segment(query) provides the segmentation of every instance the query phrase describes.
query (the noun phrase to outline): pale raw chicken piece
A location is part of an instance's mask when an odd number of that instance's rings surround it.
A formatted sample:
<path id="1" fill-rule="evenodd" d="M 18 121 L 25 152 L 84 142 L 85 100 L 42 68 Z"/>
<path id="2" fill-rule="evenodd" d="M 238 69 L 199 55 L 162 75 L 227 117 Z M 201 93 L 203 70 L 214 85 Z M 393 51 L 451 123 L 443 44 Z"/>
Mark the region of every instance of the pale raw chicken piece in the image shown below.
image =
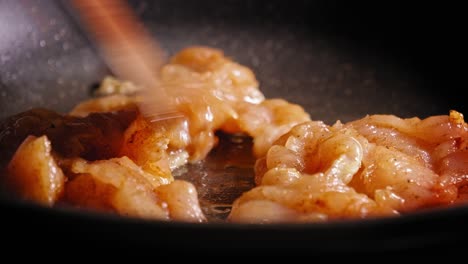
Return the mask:
<path id="1" fill-rule="evenodd" d="M 354 128 L 373 144 L 377 145 L 363 161 L 365 169 L 354 180 L 352 185 L 370 195 L 377 190 L 385 188 L 395 195 L 401 197 L 403 202 L 396 208 L 401 211 L 410 211 L 419 208 L 451 203 L 460 198 L 459 189 L 467 184 L 468 167 L 467 152 L 468 127 L 464 121 L 462 114 L 452 110 L 448 116 L 432 116 L 425 119 L 413 118 L 403 119 L 390 115 L 384 115 L 368 116 L 360 120 L 351 122 L 345 125 Z"/>
<path id="2" fill-rule="evenodd" d="M 235 202 L 228 220 L 233 221 L 249 221 L 253 218 L 242 219 L 248 215 L 247 209 L 252 209 L 251 214 L 257 214 L 262 221 L 322 221 L 327 219 L 348 218 L 360 218 L 381 215 L 393 215 L 397 212 L 389 207 L 377 203 L 366 195 L 357 192 L 347 185 L 360 168 L 363 156 L 363 150 L 361 144 L 353 136 L 356 132 L 348 129 L 338 129 L 330 128 L 321 122 L 307 122 L 296 126 L 289 132 L 276 141 L 268 151 L 265 158 L 260 160 L 256 164 L 256 181 L 259 186 L 245 193 Z M 296 212 L 296 214 L 287 213 L 283 210 L 285 218 L 271 218 L 272 213 L 267 210 L 260 210 L 251 204 L 249 206 L 243 205 L 257 200 L 262 201 L 271 201 Z M 276 208 L 270 204 L 269 208 Z M 258 215 L 260 212 L 265 215 Z"/>
<path id="3" fill-rule="evenodd" d="M 270 223 L 293 222 L 297 222 L 300 217 L 300 214 L 294 210 L 282 205 L 279 203 L 268 200 L 253 199 L 242 203 L 243 202 L 238 201 L 233 205 L 233 209 L 230 214 L 228 220 L 233 222 L 254 223 Z"/>
<path id="4" fill-rule="evenodd" d="M 305 112 L 303 108 L 296 104 L 290 103 L 282 99 L 268 99 L 255 106 L 250 105 L 240 109 L 238 121 L 239 130 L 245 132 L 253 137 L 254 145 L 253 150 L 256 157 L 263 157 L 270 146 L 281 136 L 289 131 L 293 126 L 310 120 L 309 114 Z"/>
<path id="5" fill-rule="evenodd" d="M 66 200 L 76 206 L 95 209 L 102 211 L 115 212 L 122 215 L 163 220 L 171 220 L 201 222 L 206 220 L 201 210 L 196 192 L 192 184 L 184 181 L 177 181 L 154 188 L 152 181 L 153 175 L 146 172 L 127 157 L 122 157 L 99 161 L 90 162 L 80 159 L 72 160 L 71 165 L 71 171 L 77 175 L 66 185 Z"/>
<path id="6" fill-rule="evenodd" d="M 359 218 L 387 215 L 394 215 L 397 213 L 390 208 L 379 205 L 374 201 L 365 195 L 357 193 L 354 189 L 341 182 L 332 179 L 327 175 L 323 173 L 317 173 L 312 175 L 302 174 L 292 169 L 284 169 L 275 168 L 267 172 L 264 177 L 265 183 L 245 193 L 239 198 L 234 203 L 230 214 L 228 220 L 234 222 L 255 222 L 260 221 L 261 223 L 276 222 L 314 222 L 334 219 Z M 280 178 L 283 177 L 280 182 L 268 178 Z M 269 206 L 265 208 L 258 208 L 266 204 Z M 294 177 L 294 179 L 288 179 L 286 175 Z M 272 185 L 265 182 L 276 182 Z M 286 172 L 283 170 L 293 170 Z M 275 211 L 279 209 L 278 213 Z"/>
<path id="7" fill-rule="evenodd" d="M 356 134 L 355 131 L 348 129 L 336 129 L 332 127 L 328 127 L 322 122 L 307 122 L 296 126 L 289 132 L 278 139 L 268 151 L 265 160 L 268 169 L 279 167 L 294 168 L 302 172 L 313 174 L 318 172 L 322 172 L 330 176 L 330 179 L 335 179 L 345 184 L 349 183 L 353 176 L 360 168 L 363 155 L 363 147 L 359 141 L 355 138 Z M 256 176 L 261 178 L 261 175 Z"/>
<path id="8" fill-rule="evenodd" d="M 73 205 L 84 208 L 95 209 L 102 211 L 115 212 L 122 215 L 136 217 L 148 218 L 164 220 L 169 220 L 169 216 L 166 204 L 162 200 L 158 198 L 151 183 L 148 179 L 153 175 L 148 175 L 139 167 L 126 157 L 90 162 L 80 159 L 75 159 L 71 165 L 71 172 L 78 174 L 70 181 L 66 185 L 65 200 Z"/>
<path id="9" fill-rule="evenodd" d="M 225 56 L 221 50 L 200 46 L 187 48 L 182 50 L 173 56 L 169 65 L 182 65 L 197 73 L 202 74 L 201 78 L 206 81 L 208 85 L 216 88 L 213 94 L 225 102 L 232 104 L 232 103 L 245 102 L 253 104 L 257 104 L 264 100 L 264 96 L 258 88 L 258 83 L 253 72 L 248 68 L 233 61 Z M 171 81 L 178 78 L 169 79 Z"/>
<path id="10" fill-rule="evenodd" d="M 383 193 L 378 193 L 381 195 L 393 195 L 401 198 L 401 202 L 397 205 L 390 201 L 394 209 L 402 212 L 411 211 L 418 208 L 427 207 L 443 203 L 448 203 L 452 197 L 444 197 L 442 193 L 438 192 L 435 187 L 439 177 L 436 173 L 427 167 L 416 157 L 407 155 L 395 149 L 381 146 L 377 146 L 371 149 L 363 161 L 363 168 L 361 172 L 356 175 L 351 184 L 357 190 L 367 194 L 371 197 L 376 199 L 375 194 L 378 190 L 386 190 L 391 192 Z M 385 199 L 383 196 L 378 199 Z"/>
<path id="11" fill-rule="evenodd" d="M 330 127 L 320 122 L 308 122 L 297 125 L 289 132 L 278 139 L 268 151 L 265 156 L 258 159 L 255 166 L 257 187 L 245 193 L 235 202 L 229 219 L 233 221 L 291 221 L 300 221 L 298 216 L 281 209 L 281 217 L 273 218 L 267 209 L 261 210 L 254 205 L 268 201 L 293 210 L 298 214 L 316 213 L 328 219 L 333 218 L 363 217 L 411 212 L 415 210 L 467 201 L 468 197 L 468 127 L 460 113 L 452 110 L 448 116 L 434 116 L 424 119 L 415 118 L 403 119 L 390 115 L 375 115 L 344 124 L 338 122 Z M 257 211 L 263 214 L 254 218 L 247 215 Z M 269 203 L 268 208 L 277 208 Z M 318 220 L 306 217 L 301 219 Z"/>
<path id="12" fill-rule="evenodd" d="M 220 50 L 204 47 L 192 47 L 183 50 L 173 56 L 169 64 L 165 65 L 161 72 L 161 77 L 164 83 L 168 88 L 168 93 L 172 93 L 176 99 L 179 110 L 185 114 L 188 120 L 190 135 L 190 143 L 187 148 L 191 161 L 195 162 L 205 158 L 208 153 L 217 143 L 215 131 L 232 126 L 237 129 L 236 123 L 239 116 L 238 112 L 241 107 L 254 105 L 263 101 L 264 97 L 258 88 L 258 82 L 251 70 L 226 58 Z M 183 92 L 179 92 L 181 87 L 184 87 Z M 237 130 L 229 132 L 246 132 Z"/>
<path id="13" fill-rule="evenodd" d="M 169 215 L 171 219 L 180 221 L 189 222 L 205 222 L 206 219 L 200 207 L 198 199 L 198 195 L 196 190 L 193 184 L 186 181 L 178 180 L 172 181 L 172 183 L 158 187 L 156 190 L 158 197 L 164 201 L 167 205 L 169 211 Z"/>
<path id="14" fill-rule="evenodd" d="M 426 142 L 422 140 L 403 133 L 393 128 L 389 127 L 382 127 L 374 125 L 371 123 L 367 123 L 361 126 L 347 124 L 355 129 L 370 142 L 376 144 L 380 146 L 388 146 L 415 158 L 424 164 L 431 166 L 431 157 L 430 153 L 431 145 Z"/>
<path id="15" fill-rule="evenodd" d="M 394 130 L 421 140 L 429 144 L 438 144 L 445 141 L 456 138 L 466 138 L 468 133 L 468 125 L 464 120 L 462 114 L 452 109 L 448 115 L 431 116 L 421 120 L 420 118 L 409 118 L 405 119 L 397 117 L 393 115 L 373 115 L 354 121 L 347 123 L 348 126 L 358 127 L 373 126 L 385 128 L 390 128 Z"/>
<path id="16" fill-rule="evenodd" d="M 439 189 L 443 192 L 447 193 L 447 195 L 454 193 L 458 194 L 456 202 L 459 203 L 468 203 L 468 152 L 465 146 L 464 151 L 458 151 L 452 154 L 448 155 L 439 161 L 437 169 L 441 176 L 439 183 Z"/>
<path id="17" fill-rule="evenodd" d="M 458 198 L 457 202 L 464 202 L 468 201 L 466 195 L 468 183 L 468 125 L 464 120 L 463 115 L 455 110 L 451 110 L 449 116 L 435 116 L 429 117 L 416 124 L 415 134 L 408 132 L 417 137 L 422 138 L 435 146 L 431 149 L 432 165 L 434 171 L 440 175 L 438 186 L 438 190 L 446 195 L 454 194 L 453 189 L 454 187 L 458 188 Z"/>
<path id="18" fill-rule="evenodd" d="M 7 167 L 7 176 L 6 183 L 9 187 L 9 190 L 21 198 L 42 204 L 48 206 L 53 206 L 62 195 L 64 187 L 65 177 L 61 169 L 57 164 L 51 153 L 51 143 L 46 136 L 37 137 L 33 136 L 28 136 L 19 147 Z"/>

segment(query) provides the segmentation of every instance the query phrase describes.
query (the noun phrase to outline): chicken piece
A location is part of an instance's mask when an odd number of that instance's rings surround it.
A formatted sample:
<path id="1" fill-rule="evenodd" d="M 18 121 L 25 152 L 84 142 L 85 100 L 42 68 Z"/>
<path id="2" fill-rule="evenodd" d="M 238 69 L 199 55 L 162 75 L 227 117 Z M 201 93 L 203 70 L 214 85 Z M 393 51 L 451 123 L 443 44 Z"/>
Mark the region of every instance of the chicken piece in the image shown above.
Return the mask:
<path id="1" fill-rule="evenodd" d="M 401 211 L 410 211 L 421 208 L 453 203 L 459 198 L 458 189 L 468 183 L 465 175 L 468 175 L 468 161 L 463 158 L 467 156 L 468 128 L 461 114 L 452 110 L 449 115 L 432 116 L 425 119 L 413 118 L 403 119 L 390 115 L 381 115 L 369 116 L 346 124 L 347 127 L 353 127 L 375 147 L 369 148 L 368 154 L 364 160 L 364 169 L 354 180 L 352 185 L 369 195 L 386 186 L 387 190 L 391 190 L 393 196 L 398 196 L 405 201 L 397 209 Z"/>
<path id="2" fill-rule="evenodd" d="M 256 181 L 259 186 L 243 194 L 234 204 L 228 220 L 237 221 L 252 220 L 252 216 L 246 219 L 242 217 L 248 214 L 248 208 L 252 209 L 251 214 L 256 213 L 255 219 L 264 219 L 261 221 L 318 221 L 341 218 L 361 218 L 380 215 L 392 215 L 398 213 L 391 208 L 377 203 L 366 195 L 356 191 L 347 185 L 360 168 L 363 156 L 363 150 L 361 144 L 354 137 L 354 131 L 345 131 L 328 127 L 321 122 L 307 122 L 296 126 L 289 132 L 276 141 L 268 151 L 265 158 L 256 163 Z M 289 210 L 283 209 L 287 216 L 285 219 L 268 217 L 274 214 L 265 209 L 261 210 L 249 203 L 253 201 L 266 201 L 274 202 Z M 259 215 L 260 211 L 266 215 Z"/>
<path id="3" fill-rule="evenodd" d="M 152 177 L 126 157 L 90 162 L 81 159 L 77 159 L 72 162 L 71 171 L 77 175 L 65 185 L 65 201 L 71 204 L 82 208 L 93 209 L 106 212 L 113 212 L 127 216 L 157 219 L 162 220 L 169 220 L 169 215 L 165 203 L 157 197 L 154 191 L 154 187 L 148 179 Z"/>
<path id="4" fill-rule="evenodd" d="M 393 208 L 401 212 L 411 211 L 416 209 L 450 202 L 450 200 L 445 200 L 435 188 L 439 175 L 438 175 L 418 160 L 412 156 L 407 155 L 394 149 L 381 146 L 376 146 L 369 151 L 369 153 L 363 161 L 363 169 L 356 175 L 351 184 L 357 190 L 366 194 L 373 198 L 377 199 L 376 195 L 379 190 L 387 190 L 387 193 L 379 193 L 382 195 L 400 197 L 402 203 L 398 204 L 392 204 Z M 386 200 L 385 196 L 380 198 L 382 201 Z"/>
<path id="5" fill-rule="evenodd" d="M 229 218 L 232 221 L 301 221 L 305 219 L 316 222 L 320 219 L 349 218 L 388 215 L 411 212 L 420 209 L 453 204 L 459 202 L 467 202 L 468 148 L 468 126 L 463 120 L 461 113 L 452 110 L 448 116 L 433 116 L 422 120 L 418 118 L 403 119 L 390 115 L 380 115 L 370 116 L 344 124 L 337 122 L 331 127 L 319 122 L 308 122 L 297 125 L 273 143 L 264 157 L 258 159 L 255 166 L 257 187 L 241 196 L 235 203 Z M 274 216 L 266 209 L 258 209 L 256 204 L 266 204 L 271 208 L 277 208 L 285 217 Z M 264 215 L 247 216 L 259 212 Z M 311 212 L 314 217 L 308 217 Z"/>
<path id="6" fill-rule="evenodd" d="M 127 156 L 146 171 L 154 175 L 154 180 L 151 181 L 155 187 L 172 182 L 173 178 L 171 172 L 178 166 L 183 165 L 188 161 L 183 159 L 184 155 L 184 148 L 189 144 L 189 139 L 187 123 L 180 120 L 173 120 L 163 121 L 166 123 L 154 126 L 149 123 L 140 115 L 126 130 L 124 136 L 124 142 L 120 154 L 122 156 Z"/>
<path id="7" fill-rule="evenodd" d="M 11 192 L 23 199 L 29 200 L 47 206 L 53 206 L 62 195 L 64 188 L 65 177 L 61 169 L 57 164 L 51 152 L 51 143 L 46 136 L 37 137 L 33 136 L 28 136 L 19 147 L 12 158 L 7 167 L 7 173 L 6 184 Z"/>
<path id="8" fill-rule="evenodd" d="M 164 85 L 170 88 L 168 92 L 177 98 L 178 109 L 186 115 L 190 134 L 190 144 L 186 147 L 190 157 L 190 161 L 194 162 L 204 159 L 211 149 L 217 144 L 216 131 L 229 126 L 230 122 L 236 124 L 238 117 L 238 112 L 243 105 L 249 106 L 257 104 L 264 100 L 264 96 L 258 89 L 258 82 L 251 70 L 226 58 L 220 50 L 203 47 L 193 47 L 182 50 L 172 57 L 169 64 L 164 66 L 161 73 Z M 184 88 L 182 93 L 180 87 Z"/>
<path id="9" fill-rule="evenodd" d="M 203 213 L 200 207 L 198 199 L 198 195 L 196 190 L 193 184 L 186 181 L 178 180 L 172 181 L 172 183 L 158 187 L 156 190 L 158 197 L 167 203 L 167 206 L 171 219 L 179 221 L 190 222 L 205 222 L 206 218 Z"/>
<path id="10" fill-rule="evenodd" d="M 360 218 L 397 215 L 397 212 L 388 207 L 380 205 L 366 195 L 358 193 L 352 188 L 324 173 L 308 174 L 301 173 L 291 168 L 276 168 L 270 170 L 265 174 L 261 185 L 245 193 L 235 201 L 228 219 L 232 222 L 257 222 L 261 223 L 284 222 L 313 222 L 337 219 Z M 268 207 L 260 207 L 267 203 Z"/>
<path id="11" fill-rule="evenodd" d="M 301 222 L 301 214 L 279 203 L 270 200 L 254 199 L 243 202 L 240 199 L 233 204 L 232 212 L 229 214 L 228 221 L 246 223 L 260 223 L 264 224 L 273 223 Z M 326 216 L 318 214 L 314 214 L 316 217 L 315 221 L 318 222 L 326 220 Z"/>
<path id="12" fill-rule="evenodd" d="M 135 120 L 125 132 L 124 139 L 124 143 L 120 152 L 120 156 L 126 156 L 133 160 L 138 165 L 142 167 L 145 171 L 150 173 L 155 176 L 150 181 L 154 187 L 156 187 L 162 184 L 167 184 L 174 180 L 172 176 L 167 153 L 166 151 L 169 143 L 169 138 L 159 134 L 140 116 Z"/>
<path id="13" fill-rule="evenodd" d="M 268 99 L 257 105 L 252 105 L 241 109 L 237 123 L 240 131 L 243 131 L 253 137 L 254 144 L 253 148 L 254 154 L 257 158 L 264 156 L 275 140 L 287 132 L 296 125 L 310 120 L 309 114 L 305 112 L 303 108 L 298 105 L 288 102 L 282 99 Z"/>
<path id="14" fill-rule="evenodd" d="M 154 175 L 147 173 L 130 159 L 126 157 L 90 162 L 80 159 L 71 160 L 71 171 L 76 174 L 66 186 L 65 201 L 79 207 L 93 209 L 105 212 L 111 212 L 126 216 L 165 220 L 200 222 L 206 221 L 199 204 L 196 190 L 192 184 L 184 181 L 175 181 L 171 183 L 154 187 Z"/>
<path id="15" fill-rule="evenodd" d="M 264 100 L 264 96 L 258 88 L 258 83 L 253 72 L 248 68 L 237 63 L 224 56 L 221 50 L 200 46 L 198 47 L 194 46 L 182 50 L 172 57 L 169 66 L 174 65 L 182 65 L 194 72 L 201 74 L 200 78 L 206 81 L 209 86 L 216 88 L 215 95 L 225 102 L 232 104 L 232 103 L 245 102 L 253 104 L 257 104 Z M 173 80 L 178 78 L 168 78 L 166 79 Z"/>

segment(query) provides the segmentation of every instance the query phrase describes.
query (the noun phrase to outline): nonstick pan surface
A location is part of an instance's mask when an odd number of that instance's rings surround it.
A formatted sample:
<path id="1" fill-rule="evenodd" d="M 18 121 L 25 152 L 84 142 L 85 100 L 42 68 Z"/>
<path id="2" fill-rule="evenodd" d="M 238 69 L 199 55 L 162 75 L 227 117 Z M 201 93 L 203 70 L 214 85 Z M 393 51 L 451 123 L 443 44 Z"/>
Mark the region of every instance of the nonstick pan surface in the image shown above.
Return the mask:
<path id="1" fill-rule="evenodd" d="M 260 88 L 267 98 L 280 97 L 303 106 L 313 119 L 332 124 L 337 120 L 348 121 L 363 117 L 367 114 L 394 114 L 401 117 L 423 117 L 448 113 L 450 109 L 468 113 L 461 91 L 455 63 L 459 54 L 461 24 L 452 16 L 444 20 L 436 19 L 456 10 L 428 4 L 420 5 L 394 1 L 285 1 L 211 0 L 189 1 L 178 0 L 164 1 L 135 1 L 130 2 L 150 30 L 170 54 L 190 45 L 206 45 L 222 49 L 226 55 L 251 68 L 260 82 Z M 96 245 L 102 245 L 164 248 L 230 250 L 235 248 L 255 252 L 272 248 L 295 250 L 312 254 L 326 252 L 362 252 L 416 250 L 427 248 L 447 248 L 465 243 L 468 229 L 464 223 L 468 217 L 468 208 L 464 207 L 422 212 L 390 219 L 333 222 L 321 224 L 279 225 L 248 225 L 228 224 L 221 221 L 201 225 L 128 219 L 67 209 L 47 209 L 5 198 L 0 200 L 3 221 L 12 226 L 12 236 L 24 237 L 29 244 L 40 243 L 42 237 L 47 235 L 59 241 L 69 240 Z M 61 1 L 7 0 L 0 3 L 0 119 L 33 107 L 46 107 L 63 112 L 70 110 L 73 105 L 89 97 L 92 89 L 109 71 Z M 243 190 L 238 189 L 231 192 L 234 196 Z M 227 176 L 223 171 L 216 171 L 221 175 Z M 193 170 L 206 170 L 207 166 Z"/>

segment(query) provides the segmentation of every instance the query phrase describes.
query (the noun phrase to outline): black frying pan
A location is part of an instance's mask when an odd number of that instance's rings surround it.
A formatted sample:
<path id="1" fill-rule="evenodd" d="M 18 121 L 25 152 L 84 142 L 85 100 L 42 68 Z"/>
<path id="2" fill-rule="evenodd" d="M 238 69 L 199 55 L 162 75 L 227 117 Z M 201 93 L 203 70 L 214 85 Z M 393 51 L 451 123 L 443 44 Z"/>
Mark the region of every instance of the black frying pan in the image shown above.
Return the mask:
<path id="1" fill-rule="evenodd" d="M 463 27 L 454 20 L 456 7 L 449 8 L 433 4 L 410 4 L 393 1 L 360 2 L 275 0 L 265 1 L 232 0 L 226 1 L 205 0 L 191 1 L 184 0 L 150 1 L 130 1 L 143 20 L 170 54 L 190 45 L 207 45 L 220 48 L 233 59 L 253 69 L 260 83 L 260 88 L 268 98 L 280 97 L 303 106 L 311 115 L 312 119 L 321 120 L 331 124 L 337 120 L 348 121 L 362 117 L 367 114 L 393 114 L 403 117 L 426 117 L 432 115 L 447 114 L 451 108 L 468 114 L 465 101 L 455 90 L 460 79 L 454 69 L 461 37 L 452 34 Z M 203 224 L 167 223 L 85 213 L 71 209 L 48 209 L 4 198 L 0 200 L 2 220 L 11 232 L 11 238 L 24 238 L 25 245 L 38 246 L 45 236 L 53 241 L 128 248 L 149 247 L 157 249 L 174 248 L 214 253 L 224 250 L 241 252 L 263 252 L 272 248 L 283 248 L 270 254 L 293 251 L 313 254 L 387 251 L 392 252 L 413 251 L 428 248 L 447 248 L 467 242 L 468 228 L 465 223 L 468 218 L 468 208 L 463 207 L 416 213 L 394 219 L 334 222 L 321 224 L 281 225 L 244 225 L 220 223 Z M 89 97 L 91 89 L 109 72 L 75 22 L 69 16 L 62 2 L 31 0 L 2 0 L 0 6 L 0 118 L 34 107 L 46 107 L 65 112 L 78 102 Z"/>

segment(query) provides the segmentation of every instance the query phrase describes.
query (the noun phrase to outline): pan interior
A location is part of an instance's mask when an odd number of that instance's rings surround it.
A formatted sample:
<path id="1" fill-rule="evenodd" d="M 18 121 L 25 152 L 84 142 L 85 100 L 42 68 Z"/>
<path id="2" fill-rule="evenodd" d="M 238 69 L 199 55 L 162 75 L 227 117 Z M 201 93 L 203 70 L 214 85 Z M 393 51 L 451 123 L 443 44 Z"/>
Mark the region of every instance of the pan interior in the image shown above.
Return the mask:
<path id="1" fill-rule="evenodd" d="M 394 114 L 401 117 L 426 116 L 448 113 L 451 108 L 462 112 L 467 109 L 458 95 L 443 91 L 452 79 L 444 69 L 447 64 L 440 54 L 448 49 L 427 34 L 432 24 L 423 17 L 410 16 L 413 7 L 403 9 L 389 1 L 364 8 L 364 4 L 337 3 L 333 1 L 195 1 L 174 0 L 170 1 L 130 1 L 154 36 L 158 38 L 170 55 L 185 47 L 193 45 L 205 45 L 222 49 L 226 55 L 251 68 L 260 82 L 260 88 L 267 98 L 280 97 L 303 106 L 314 120 L 322 120 L 329 124 L 339 120 L 344 122 L 360 118 L 368 114 Z M 91 89 L 110 72 L 60 2 L 32 0 L 30 1 L 6 1 L 0 10 L 0 119 L 34 107 L 46 107 L 62 112 L 70 110 L 73 105 L 89 97 Z M 222 144 L 202 163 L 181 168 L 174 174 L 197 184 L 206 211 L 214 221 L 222 220 L 228 212 L 230 202 L 243 191 L 252 187 L 253 159 L 249 151 L 250 141 L 245 138 L 229 138 L 222 136 Z M 418 27 L 421 19 L 428 23 L 425 28 Z M 236 158 L 220 161 L 217 155 Z M 209 179 L 208 175 L 216 175 Z"/>

